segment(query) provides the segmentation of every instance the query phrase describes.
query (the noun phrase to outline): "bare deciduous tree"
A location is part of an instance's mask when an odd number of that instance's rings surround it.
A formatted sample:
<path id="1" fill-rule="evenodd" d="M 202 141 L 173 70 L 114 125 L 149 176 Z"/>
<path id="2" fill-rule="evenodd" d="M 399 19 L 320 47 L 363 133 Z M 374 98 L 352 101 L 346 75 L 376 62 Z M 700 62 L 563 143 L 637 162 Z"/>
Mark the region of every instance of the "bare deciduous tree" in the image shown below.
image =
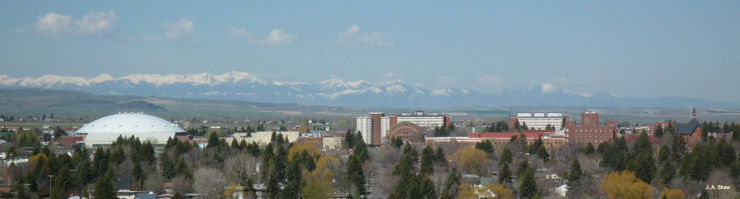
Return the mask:
<path id="1" fill-rule="evenodd" d="M 130 160 L 126 160 L 118 164 L 112 164 L 112 169 L 115 175 L 118 176 L 133 176 L 133 170 L 134 166 L 132 161 Z"/>
<path id="2" fill-rule="evenodd" d="M 227 184 L 226 176 L 220 170 L 211 168 L 198 168 L 194 173 L 194 187 L 201 197 L 207 199 L 214 199 L 221 198 L 223 192 Z"/>
<path id="3" fill-rule="evenodd" d="M 714 169 L 709 175 L 709 177 L 705 183 L 702 184 L 709 185 L 709 192 L 712 198 L 736 198 L 736 190 L 733 184 L 732 178 L 729 178 L 730 174 L 725 171 L 720 169 Z M 715 189 L 712 189 L 712 185 Z M 729 189 L 723 189 L 727 187 Z"/>
<path id="4" fill-rule="evenodd" d="M 161 176 L 162 175 L 149 175 L 151 176 L 147 176 L 146 180 L 144 182 L 143 186 L 143 190 L 162 190 L 162 184 L 163 180 Z"/>
<path id="5" fill-rule="evenodd" d="M 382 165 L 393 165 L 400 159 L 401 153 L 400 149 L 397 148 L 386 144 L 387 145 L 383 145 L 380 149 L 380 155 L 376 158 L 378 162 Z"/>
<path id="6" fill-rule="evenodd" d="M 191 193 L 192 191 L 192 189 L 189 182 L 185 176 L 180 175 L 175 177 L 171 180 L 171 182 L 173 185 L 174 190 L 172 191 L 175 193 L 182 193 L 180 194 Z"/>
<path id="7" fill-rule="evenodd" d="M 239 154 L 230 157 L 225 161 L 224 170 L 227 175 L 228 181 L 240 185 L 251 177 L 253 180 L 257 173 L 256 170 L 256 165 L 259 160 L 251 155 L 246 153 L 237 153 Z"/>
<path id="8" fill-rule="evenodd" d="M 692 180 L 690 180 L 684 177 L 675 177 L 671 183 L 671 188 L 683 190 L 686 194 L 686 196 L 690 196 L 692 197 L 697 196 L 697 194 L 701 193 L 701 191 L 705 189 L 705 185 L 707 184 L 697 182 Z"/>

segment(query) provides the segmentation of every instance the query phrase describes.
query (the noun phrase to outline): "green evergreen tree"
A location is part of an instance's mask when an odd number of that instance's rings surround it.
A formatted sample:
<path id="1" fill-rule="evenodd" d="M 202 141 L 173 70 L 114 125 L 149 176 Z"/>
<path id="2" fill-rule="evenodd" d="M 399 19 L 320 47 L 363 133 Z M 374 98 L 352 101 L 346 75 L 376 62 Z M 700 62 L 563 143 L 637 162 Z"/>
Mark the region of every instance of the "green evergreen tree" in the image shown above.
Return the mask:
<path id="1" fill-rule="evenodd" d="M 288 179 L 287 184 L 283 190 L 281 194 L 282 198 L 288 199 L 289 198 L 299 198 L 301 191 L 301 167 L 299 161 L 293 161 L 290 166 L 288 170 L 287 177 Z"/>
<path id="2" fill-rule="evenodd" d="M 176 174 L 175 164 L 173 162 L 169 157 L 167 153 L 162 153 L 160 156 L 160 167 L 162 172 L 162 176 L 166 179 L 168 180 L 173 178 Z"/>
<path id="3" fill-rule="evenodd" d="M 265 169 L 260 169 L 260 178 L 262 183 L 263 183 L 267 182 L 270 176 L 273 167 L 271 165 L 273 161 L 272 160 L 273 155 L 274 157 L 272 143 L 268 143 L 262 152 L 262 159 L 260 163 L 260 168 L 264 168 Z"/>
<path id="4" fill-rule="evenodd" d="M 357 139 L 362 139 L 361 137 L 357 137 L 354 135 L 357 135 L 350 132 L 352 131 L 348 129 L 344 140 L 347 144 L 348 149 L 350 149 L 354 148 L 355 142 L 356 144 Z M 358 134 L 360 134 L 359 130 L 357 133 Z"/>
<path id="5" fill-rule="evenodd" d="M 492 143 L 490 142 L 491 141 L 487 139 L 481 142 L 477 142 L 475 145 L 475 148 L 479 149 L 489 154 L 490 155 L 494 153 L 494 149 Z"/>
<path id="6" fill-rule="evenodd" d="M 364 163 L 361 157 L 353 154 L 354 155 L 350 155 L 349 160 L 347 167 L 347 174 L 348 180 L 351 184 L 350 185 L 356 190 L 357 196 L 365 192 L 365 188 L 364 186 L 365 182 L 365 178 L 363 168 L 362 168 Z"/>
<path id="7" fill-rule="evenodd" d="M 182 156 L 181 156 L 179 160 L 176 162 L 175 166 L 175 170 L 176 176 L 179 175 L 186 177 L 187 179 L 191 179 L 192 177 L 192 173 L 188 168 Z"/>
<path id="8" fill-rule="evenodd" d="M 133 176 L 137 184 L 142 185 L 144 184 L 145 178 L 146 177 L 141 167 L 141 163 L 140 162 L 136 162 L 134 163 Z"/>
<path id="9" fill-rule="evenodd" d="M 36 155 L 41 152 L 41 149 L 40 144 L 36 143 L 38 144 L 35 144 L 33 150 L 31 154 L 32 156 L 35 155 Z"/>
<path id="10" fill-rule="evenodd" d="M 433 150 L 428 146 L 427 146 L 423 149 L 422 154 L 420 172 L 423 175 L 431 175 L 434 171 L 433 165 L 434 161 L 434 155 L 435 157 Z"/>
<path id="11" fill-rule="evenodd" d="M 540 146 L 537 152 L 539 158 L 540 158 L 545 162 L 549 161 L 550 157 L 550 155 L 546 149 L 544 145 L 540 145 Z"/>
<path id="12" fill-rule="evenodd" d="M 397 148 L 399 148 L 404 145 L 402 138 L 398 137 L 394 137 L 396 138 L 391 138 L 391 145 Z"/>
<path id="13" fill-rule="evenodd" d="M 94 197 L 97 199 L 117 199 L 116 193 L 111 179 L 112 175 L 111 173 L 106 174 L 106 175 L 99 177 L 97 182 L 95 186 L 95 192 Z"/>
<path id="14" fill-rule="evenodd" d="M 723 139 L 720 142 L 715 145 L 715 147 L 714 151 L 717 155 L 722 165 L 726 166 L 730 166 L 735 159 L 736 159 L 736 155 L 735 150 L 732 146 Z"/>
<path id="15" fill-rule="evenodd" d="M 90 198 L 89 195 L 88 189 L 87 186 L 84 186 L 82 193 L 82 197 L 86 198 Z"/>
<path id="16" fill-rule="evenodd" d="M 277 172 L 273 171 L 275 170 L 274 168 L 266 169 L 267 170 L 274 170 L 270 172 L 268 172 L 268 176 L 265 184 L 266 186 L 267 196 L 274 199 L 279 198 L 279 195 L 281 191 L 279 184 L 282 180 L 277 177 Z"/>
<path id="17" fill-rule="evenodd" d="M 54 182 L 52 185 L 52 191 L 51 198 L 54 199 L 65 199 L 69 197 L 68 192 L 71 188 L 72 182 L 72 178 L 70 173 L 69 172 L 69 167 L 65 164 L 54 177 Z"/>
<path id="18" fill-rule="evenodd" d="M 113 152 L 111 155 L 110 159 L 111 163 L 115 164 L 119 164 L 123 162 L 126 159 L 125 154 L 122 148 L 123 147 L 117 147 Z"/>
<path id="19" fill-rule="evenodd" d="M 710 197 L 709 192 L 706 189 L 702 190 L 702 191 L 699 197 L 697 198 L 700 199 L 710 199 Z"/>
<path id="20" fill-rule="evenodd" d="M 233 139 L 231 144 L 231 148 L 235 149 L 239 149 L 239 143 L 235 140 L 237 139 Z"/>
<path id="21" fill-rule="evenodd" d="M 670 148 L 666 145 L 662 145 L 659 151 L 658 158 L 658 163 L 661 164 L 664 162 L 669 161 L 670 159 L 671 153 Z"/>
<path id="22" fill-rule="evenodd" d="M 681 160 L 681 157 L 685 154 L 686 150 L 686 144 L 683 137 L 677 134 L 673 136 L 673 140 L 671 144 L 671 148 L 672 156 L 675 161 Z"/>
<path id="23" fill-rule="evenodd" d="M 519 187 L 520 191 L 519 192 L 519 196 L 522 198 L 538 198 L 537 196 L 539 195 L 538 186 L 534 174 L 535 176 L 535 169 L 530 167 L 528 167 L 523 173 L 523 177 Z"/>
<path id="24" fill-rule="evenodd" d="M 520 162 L 519 166 L 516 172 L 517 177 L 521 180 L 525 171 L 530 167 L 527 159 L 523 160 L 525 161 Z"/>
<path id="25" fill-rule="evenodd" d="M 95 176 L 99 177 L 105 175 L 108 171 L 108 157 L 107 152 L 106 152 L 100 147 L 98 147 L 94 155 L 93 162 L 93 172 L 95 173 L 94 177 Z"/>
<path id="26" fill-rule="evenodd" d="M 737 161 L 734 161 L 730 167 L 730 173 L 734 180 L 740 180 L 740 161 L 736 160 Z"/>
<path id="27" fill-rule="evenodd" d="M 453 199 L 457 197 L 458 192 L 458 188 L 460 184 L 460 179 L 457 175 L 456 173 L 456 169 L 453 169 L 453 172 L 450 173 L 445 181 L 445 183 L 442 191 L 440 195 L 440 199 Z"/>
<path id="28" fill-rule="evenodd" d="M 366 145 L 364 142 L 364 141 L 359 140 L 356 144 L 353 150 L 353 153 L 359 157 L 362 161 L 363 163 L 368 160 L 369 160 L 369 153 Z"/>
<path id="29" fill-rule="evenodd" d="M 53 133 L 56 140 L 58 140 L 62 138 L 62 137 L 67 135 L 67 132 L 62 129 L 60 128 L 62 127 L 57 126 L 54 131 L 54 133 Z"/>
<path id="30" fill-rule="evenodd" d="M 503 165 L 499 173 L 499 178 L 498 180 L 499 184 L 504 184 L 504 182 L 508 182 L 511 183 L 512 181 L 512 174 L 509 168 L 508 163 L 503 163 Z"/>
<path id="31" fill-rule="evenodd" d="M 583 174 L 581 168 L 580 164 L 578 160 L 579 159 L 574 159 L 571 164 L 571 168 L 569 173 L 568 174 L 567 178 L 567 182 L 570 187 L 574 187 L 578 185 Z"/>
<path id="32" fill-rule="evenodd" d="M 647 133 L 643 132 L 640 135 L 640 136 L 635 143 L 633 147 L 633 151 L 638 154 L 643 153 L 652 153 L 652 147 L 648 137 Z"/>
<path id="33" fill-rule="evenodd" d="M 595 151 L 594 147 L 590 142 L 588 143 L 587 144 L 585 148 L 585 154 L 590 155 L 594 153 Z"/>
<path id="34" fill-rule="evenodd" d="M 699 182 L 705 181 L 708 177 L 709 173 L 712 169 L 718 162 L 713 155 L 711 148 L 705 145 L 701 144 L 694 145 L 693 152 L 685 154 L 682 160 L 680 169 L 679 174 L 686 176 L 690 179 Z"/>
<path id="35" fill-rule="evenodd" d="M 272 158 L 273 162 L 271 166 L 275 169 L 276 177 L 281 181 L 285 179 L 285 176 L 288 162 L 287 159 L 287 154 L 288 156 L 286 149 L 281 145 L 279 146 L 278 147 L 278 151 L 276 155 Z"/>
<path id="36" fill-rule="evenodd" d="M 540 136 L 533 144 L 529 146 L 528 151 L 531 155 L 532 154 L 538 153 L 539 148 L 544 145 L 542 140 Z M 520 134 L 523 135 L 525 134 Z M 525 138 L 524 140 L 526 140 Z M 521 140 L 521 137 L 520 138 Z"/>
<path id="37" fill-rule="evenodd" d="M 443 166 L 447 166 L 447 162 L 446 157 L 444 151 L 442 147 L 437 147 L 434 157 L 434 162 L 439 164 Z"/>
<path id="38" fill-rule="evenodd" d="M 661 124 L 658 124 L 654 133 L 654 136 L 660 138 L 663 136 L 664 132 L 664 130 Z"/>
<path id="39" fill-rule="evenodd" d="M 660 171 L 660 180 L 663 184 L 664 185 L 669 185 L 674 178 L 676 174 L 676 169 L 671 161 L 666 161 L 662 163 Z"/>
<path id="40" fill-rule="evenodd" d="M 207 148 L 217 148 L 221 146 L 221 142 L 219 137 L 217 133 L 216 132 L 212 132 L 209 136 L 208 143 L 206 147 Z"/>
<path id="41" fill-rule="evenodd" d="M 627 164 L 626 169 L 635 172 L 635 176 L 643 181 L 648 184 L 651 184 L 652 180 L 655 175 L 656 168 L 654 162 L 654 160 L 651 153 L 642 153 L 637 157 L 633 159 Z"/>
<path id="42" fill-rule="evenodd" d="M 508 147 L 505 147 L 502 151 L 500 158 L 500 162 L 503 163 L 511 163 L 512 161 L 512 156 L 511 152 Z"/>

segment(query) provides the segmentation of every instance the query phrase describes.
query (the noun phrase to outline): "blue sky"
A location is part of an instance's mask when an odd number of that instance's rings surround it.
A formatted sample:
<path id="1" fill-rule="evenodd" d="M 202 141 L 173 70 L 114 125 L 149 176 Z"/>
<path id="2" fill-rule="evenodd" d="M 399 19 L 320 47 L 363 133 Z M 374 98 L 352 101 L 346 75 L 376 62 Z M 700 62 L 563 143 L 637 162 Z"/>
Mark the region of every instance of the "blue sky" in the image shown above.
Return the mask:
<path id="1" fill-rule="evenodd" d="M 547 84 L 575 92 L 592 94 L 601 91 L 624 97 L 646 97 L 669 96 L 695 97 L 740 103 L 740 11 L 740 1 L 644 1 L 626 2 L 559 1 L 517 2 L 486 1 L 452 2 L 362 2 L 358 1 L 280 2 L 272 1 L 204 2 L 152 2 L 148 1 L 122 2 L 6 2 L 0 6 L 0 74 L 16 77 L 36 77 L 46 74 L 92 77 L 105 72 L 115 77 L 135 73 L 222 73 L 241 70 L 269 80 L 316 82 L 330 78 L 378 81 L 399 79 L 432 87 L 470 88 L 492 94 L 505 89 Z"/>

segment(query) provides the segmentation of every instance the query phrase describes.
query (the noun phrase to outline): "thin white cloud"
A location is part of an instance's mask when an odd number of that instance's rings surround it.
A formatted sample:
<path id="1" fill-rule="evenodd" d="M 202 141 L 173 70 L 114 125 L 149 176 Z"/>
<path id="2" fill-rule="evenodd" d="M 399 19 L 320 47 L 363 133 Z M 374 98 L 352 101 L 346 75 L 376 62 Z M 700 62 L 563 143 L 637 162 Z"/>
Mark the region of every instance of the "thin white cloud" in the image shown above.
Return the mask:
<path id="1" fill-rule="evenodd" d="M 358 25 L 354 24 L 348 30 L 339 33 L 336 40 L 342 43 L 351 45 L 374 46 L 390 46 L 394 45 L 394 44 L 390 36 L 386 34 L 378 32 L 367 33 L 361 31 Z"/>
<path id="2" fill-rule="evenodd" d="M 245 40 L 249 43 L 253 44 L 257 44 L 267 46 L 285 46 L 291 43 L 299 37 L 283 31 L 279 29 L 274 29 L 268 34 L 266 38 L 260 39 L 254 34 L 248 31 L 244 28 L 239 27 L 235 26 L 228 25 L 223 28 L 229 35 Z"/>
<path id="3" fill-rule="evenodd" d="M 60 39 L 73 30 L 72 25 L 72 17 L 68 15 L 62 15 L 52 12 L 42 17 L 39 15 L 37 22 L 33 24 L 33 29 L 38 33 L 44 36 L 48 36 L 56 39 Z"/>
<path id="4" fill-rule="evenodd" d="M 485 76 L 479 77 L 475 80 L 480 84 L 487 85 L 498 85 L 503 83 L 504 81 L 503 77 L 496 75 L 487 75 Z"/>
<path id="5" fill-rule="evenodd" d="M 267 37 L 264 42 L 264 45 L 271 46 L 282 46 L 286 45 L 290 43 L 296 39 L 296 36 L 293 35 L 282 31 L 278 29 L 273 29 Z"/>
<path id="6" fill-rule="evenodd" d="M 228 25 L 224 27 L 224 29 L 227 33 L 228 34 L 235 37 L 247 40 L 247 41 L 252 42 L 256 41 L 256 36 L 252 33 L 247 31 L 246 29 L 234 26 Z"/>
<path id="7" fill-rule="evenodd" d="M 193 34 L 195 30 L 194 22 L 185 18 L 181 18 L 179 21 L 173 22 L 165 22 L 161 27 L 167 31 L 164 36 L 170 40 L 180 40 L 190 38 Z"/>
<path id="8" fill-rule="evenodd" d="M 107 13 L 99 12 L 91 12 L 87 15 L 83 16 L 82 19 L 74 21 L 74 23 L 77 28 L 77 32 L 82 35 L 101 36 L 115 29 L 114 21 L 119 20 L 115 12 L 111 10 Z"/>
<path id="9" fill-rule="evenodd" d="M 95 36 L 102 37 L 114 31 L 116 27 L 114 22 L 118 20 L 117 14 L 112 9 L 108 12 L 91 12 L 79 19 L 73 19 L 71 15 L 64 15 L 53 12 L 50 12 L 42 16 L 37 17 L 37 21 L 31 26 L 30 30 L 44 36 L 59 40 L 69 36 Z M 20 32 L 26 32 L 29 28 L 17 28 L 16 30 Z"/>
<path id="10" fill-rule="evenodd" d="M 568 82 L 569 80 L 565 78 L 554 78 L 556 79 L 552 79 L 551 82 L 558 83 Z"/>
<path id="11" fill-rule="evenodd" d="M 558 88 L 553 85 L 550 83 L 543 83 L 542 86 L 542 92 L 543 94 L 552 92 L 557 90 Z"/>
<path id="12" fill-rule="evenodd" d="M 381 77 L 385 79 L 393 80 L 397 80 L 402 79 L 404 78 L 400 75 L 396 73 L 390 72 L 386 72 L 388 73 L 383 74 Z"/>

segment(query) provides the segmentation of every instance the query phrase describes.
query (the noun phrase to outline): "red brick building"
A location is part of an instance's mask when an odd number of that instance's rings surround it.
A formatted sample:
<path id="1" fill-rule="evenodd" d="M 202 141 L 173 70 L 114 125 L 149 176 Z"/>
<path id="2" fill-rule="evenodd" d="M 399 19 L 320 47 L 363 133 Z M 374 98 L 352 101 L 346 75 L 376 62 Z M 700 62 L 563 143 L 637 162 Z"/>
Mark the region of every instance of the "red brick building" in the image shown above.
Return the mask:
<path id="1" fill-rule="evenodd" d="M 386 143 L 391 143 L 391 139 L 397 138 L 401 138 L 404 143 L 424 143 L 424 133 L 423 129 L 412 123 L 408 122 L 402 122 L 392 126 L 386 137 L 387 140 Z"/>
<path id="2" fill-rule="evenodd" d="M 449 142 L 456 142 L 460 144 L 474 145 L 485 140 L 489 140 L 497 151 L 501 150 L 508 145 L 513 136 L 518 137 L 523 134 L 526 138 L 526 142 L 529 144 L 533 144 L 537 139 L 541 138 L 544 144 L 548 150 L 553 149 L 557 149 L 563 146 L 567 143 L 567 139 L 564 137 L 554 135 L 554 130 L 532 130 L 534 131 L 516 132 L 495 132 L 471 133 L 466 137 L 429 137 L 425 138 L 425 143 L 428 145 L 437 145 Z"/>
<path id="3" fill-rule="evenodd" d="M 385 115 L 382 113 L 370 113 L 369 115 L 372 119 L 371 141 L 371 142 L 366 144 L 373 145 L 380 145 L 381 143 L 381 136 L 382 138 L 381 131 L 381 118 Z"/>
<path id="4" fill-rule="evenodd" d="M 689 121 L 689 123 L 683 124 L 680 123 L 675 126 L 677 135 L 679 135 L 683 137 L 687 145 L 692 145 L 701 141 L 702 139 L 702 130 L 701 126 L 696 118 L 696 110 L 695 107 L 692 111 L 692 120 Z"/>
<path id="5" fill-rule="evenodd" d="M 64 138 L 63 136 L 63 141 L 64 145 L 69 146 L 75 145 L 76 144 L 84 140 L 84 136 L 65 136 Z"/>
<path id="6" fill-rule="evenodd" d="M 656 132 L 658 126 L 662 126 L 660 127 L 662 128 L 664 133 L 666 132 L 666 128 L 671 125 L 675 127 L 675 123 L 672 121 L 665 121 L 661 122 L 657 122 L 649 125 L 648 129 L 647 134 L 651 136 L 655 136 L 655 132 Z"/>
<path id="7" fill-rule="evenodd" d="M 564 132 L 567 138 L 569 143 L 592 143 L 593 145 L 597 145 L 603 142 L 611 141 L 615 139 L 618 132 L 617 127 L 616 121 L 612 120 L 608 120 L 605 125 L 599 125 L 599 114 L 594 112 L 583 112 L 582 117 L 581 126 L 575 124 L 575 121 L 570 120 L 566 122 L 566 126 L 564 128 Z"/>

